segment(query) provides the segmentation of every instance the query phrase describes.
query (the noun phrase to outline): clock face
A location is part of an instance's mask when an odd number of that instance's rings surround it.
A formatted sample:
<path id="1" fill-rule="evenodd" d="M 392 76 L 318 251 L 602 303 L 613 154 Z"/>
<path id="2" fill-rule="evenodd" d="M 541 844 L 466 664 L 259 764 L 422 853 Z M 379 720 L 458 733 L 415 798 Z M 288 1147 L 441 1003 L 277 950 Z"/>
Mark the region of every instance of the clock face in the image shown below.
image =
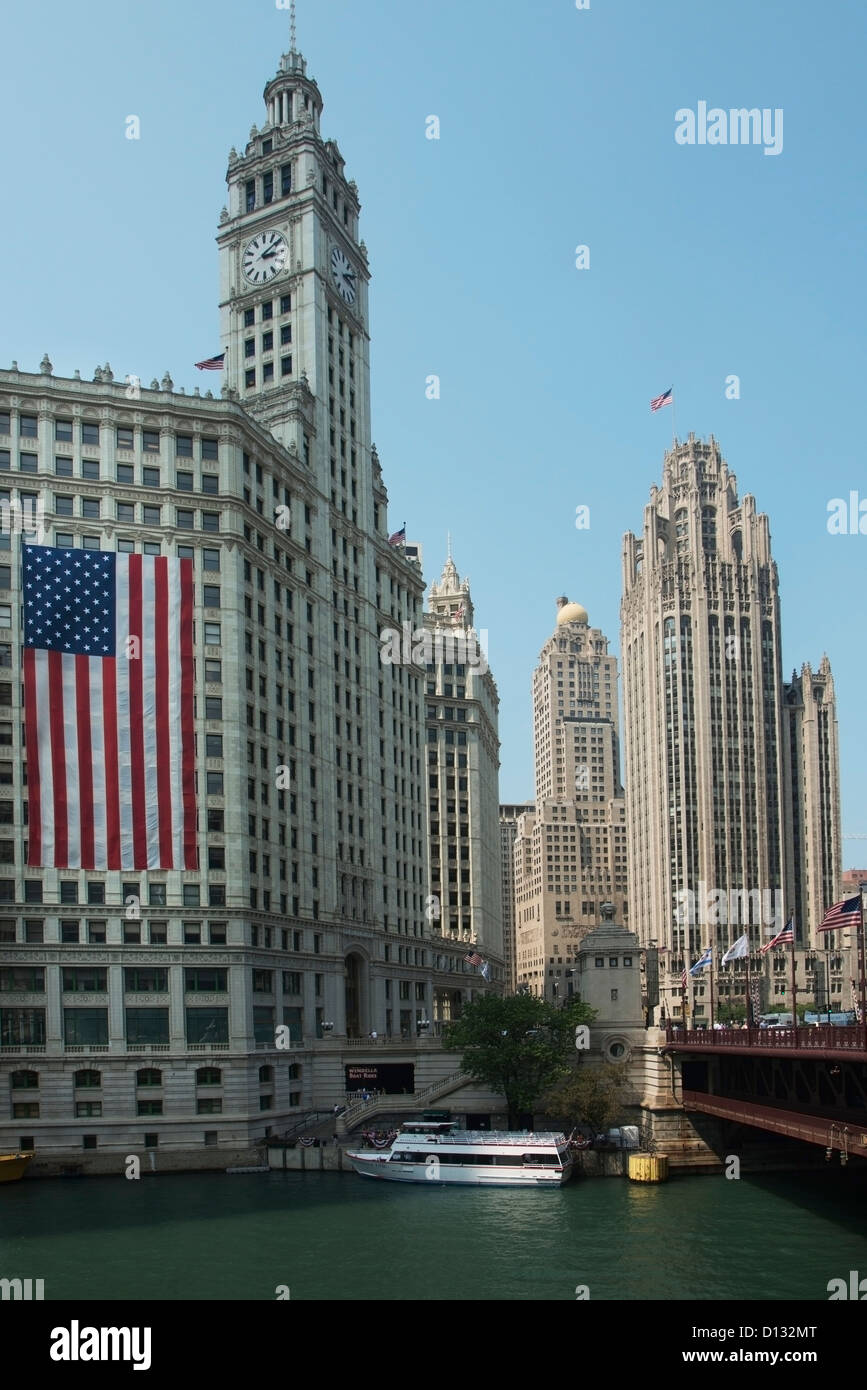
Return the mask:
<path id="1" fill-rule="evenodd" d="M 336 286 L 345 302 L 350 305 L 354 303 L 356 296 L 356 274 L 351 263 L 342 251 L 336 245 L 331 251 L 331 272 Z"/>
<path id="2" fill-rule="evenodd" d="M 251 283 L 260 285 L 268 282 L 285 269 L 288 261 L 289 249 L 285 238 L 273 229 L 261 233 L 248 243 L 244 251 L 242 263 L 245 277 Z"/>

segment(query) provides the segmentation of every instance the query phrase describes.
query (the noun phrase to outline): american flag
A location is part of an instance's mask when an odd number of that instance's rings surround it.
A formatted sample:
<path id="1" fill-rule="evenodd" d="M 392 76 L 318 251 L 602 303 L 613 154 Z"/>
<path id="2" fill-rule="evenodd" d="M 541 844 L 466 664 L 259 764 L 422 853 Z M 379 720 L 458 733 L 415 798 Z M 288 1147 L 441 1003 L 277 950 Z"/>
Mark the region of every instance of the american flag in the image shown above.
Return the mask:
<path id="1" fill-rule="evenodd" d="M 669 388 L 666 392 L 651 400 L 651 411 L 654 412 L 665 406 L 673 402 L 673 388 Z"/>
<path id="2" fill-rule="evenodd" d="M 837 903 L 827 910 L 819 927 L 818 931 L 826 931 L 859 925 L 860 919 L 860 896 L 854 897 Z"/>
<path id="3" fill-rule="evenodd" d="M 406 527 L 405 523 L 401 530 L 389 537 L 388 544 L 392 546 L 401 546 L 405 544 L 406 538 Z"/>
<path id="4" fill-rule="evenodd" d="M 764 945 L 760 948 L 760 955 L 764 955 L 770 950 L 782 945 L 789 944 L 794 944 L 794 925 L 793 918 L 790 918 L 785 927 L 769 942 Z"/>
<path id="5" fill-rule="evenodd" d="M 28 756 L 29 866 L 100 869 L 197 869 L 193 696 L 193 561 L 24 545 L 24 715 Z"/>
<path id="6" fill-rule="evenodd" d="M 196 368 L 200 370 L 223 370 L 226 353 L 225 352 L 195 364 Z"/>
<path id="7" fill-rule="evenodd" d="M 483 963 L 483 959 L 479 953 L 475 952 L 470 952 L 462 959 L 467 963 L 475 967 L 480 967 Z"/>

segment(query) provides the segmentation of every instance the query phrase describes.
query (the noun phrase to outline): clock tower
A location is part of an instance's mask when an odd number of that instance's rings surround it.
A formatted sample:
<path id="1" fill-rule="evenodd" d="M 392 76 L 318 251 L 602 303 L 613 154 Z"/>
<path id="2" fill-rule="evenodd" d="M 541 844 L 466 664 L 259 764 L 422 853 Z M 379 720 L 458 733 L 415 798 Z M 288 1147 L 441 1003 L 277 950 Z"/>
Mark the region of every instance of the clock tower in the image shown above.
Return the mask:
<path id="1" fill-rule="evenodd" d="M 253 126 L 243 155 L 231 149 L 227 174 L 228 200 L 222 212 L 218 236 L 221 271 L 221 343 L 226 352 L 224 382 L 253 416 L 315 471 L 316 480 L 326 495 L 333 489 L 335 467 L 344 473 L 369 466 L 370 444 L 367 252 L 358 239 L 360 204 L 355 183 L 347 179 L 337 143 L 320 135 L 322 99 L 316 82 L 307 75 L 305 59 L 296 51 L 293 32 L 292 44 L 264 89 L 265 121 L 261 129 Z M 334 461 L 328 478 L 328 452 Z"/>

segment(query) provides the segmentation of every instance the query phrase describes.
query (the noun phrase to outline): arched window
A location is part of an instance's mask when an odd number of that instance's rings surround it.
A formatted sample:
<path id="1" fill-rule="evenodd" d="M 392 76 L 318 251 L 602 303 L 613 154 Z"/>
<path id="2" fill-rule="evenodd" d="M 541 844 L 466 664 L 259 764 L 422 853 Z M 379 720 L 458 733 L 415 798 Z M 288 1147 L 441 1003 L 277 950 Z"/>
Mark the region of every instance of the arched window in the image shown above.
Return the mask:
<path id="1" fill-rule="evenodd" d="M 220 1068 L 208 1067 L 196 1069 L 196 1084 L 198 1087 L 209 1086 L 218 1086 L 222 1084 L 222 1074 Z"/>
<path id="2" fill-rule="evenodd" d="M 74 1086 L 78 1089 L 93 1089 L 101 1087 L 101 1074 L 98 1070 L 92 1069 L 82 1069 L 74 1072 Z"/>
<path id="3" fill-rule="evenodd" d="M 265 1083 L 270 1082 L 273 1078 L 273 1068 L 268 1065 L 264 1065 L 259 1068 L 259 1083 Z"/>
<path id="4" fill-rule="evenodd" d="M 158 1087 L 162 1085 L 162 1074 L 160 1069 L 150 1068 L 139 1069 L 136 1073 L 136 1083 L 138 1087 Z"/>
<path id="5" fill-rule="evenodd" d="M 11 1073 L 11 1089 L 15 1090 L 36 1089 L 39 1085 L 39 1076 L 37 1072 L 32 1070 L 21 1070 Z"/>

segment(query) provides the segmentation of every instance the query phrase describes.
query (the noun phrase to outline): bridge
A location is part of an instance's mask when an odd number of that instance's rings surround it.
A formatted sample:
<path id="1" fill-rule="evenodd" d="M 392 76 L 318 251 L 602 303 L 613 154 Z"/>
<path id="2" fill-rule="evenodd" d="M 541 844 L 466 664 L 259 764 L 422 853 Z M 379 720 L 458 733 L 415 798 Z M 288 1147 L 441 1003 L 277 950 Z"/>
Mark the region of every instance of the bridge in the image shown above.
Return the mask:
<path id="1" fill-rule="evenodd" d="M 784 1028 L 739 1028 L 690 1030 L 668 1023 L 663 1053 L 677 1058 L 680 1066 L 683 1108 L 742 1125 L 746 1125 L 840 1152 L 845 1162 L 852 1155 L 867 1158 L 867 1027 L 864 1023 L 853 1026 L 803 1026 Z"/>

